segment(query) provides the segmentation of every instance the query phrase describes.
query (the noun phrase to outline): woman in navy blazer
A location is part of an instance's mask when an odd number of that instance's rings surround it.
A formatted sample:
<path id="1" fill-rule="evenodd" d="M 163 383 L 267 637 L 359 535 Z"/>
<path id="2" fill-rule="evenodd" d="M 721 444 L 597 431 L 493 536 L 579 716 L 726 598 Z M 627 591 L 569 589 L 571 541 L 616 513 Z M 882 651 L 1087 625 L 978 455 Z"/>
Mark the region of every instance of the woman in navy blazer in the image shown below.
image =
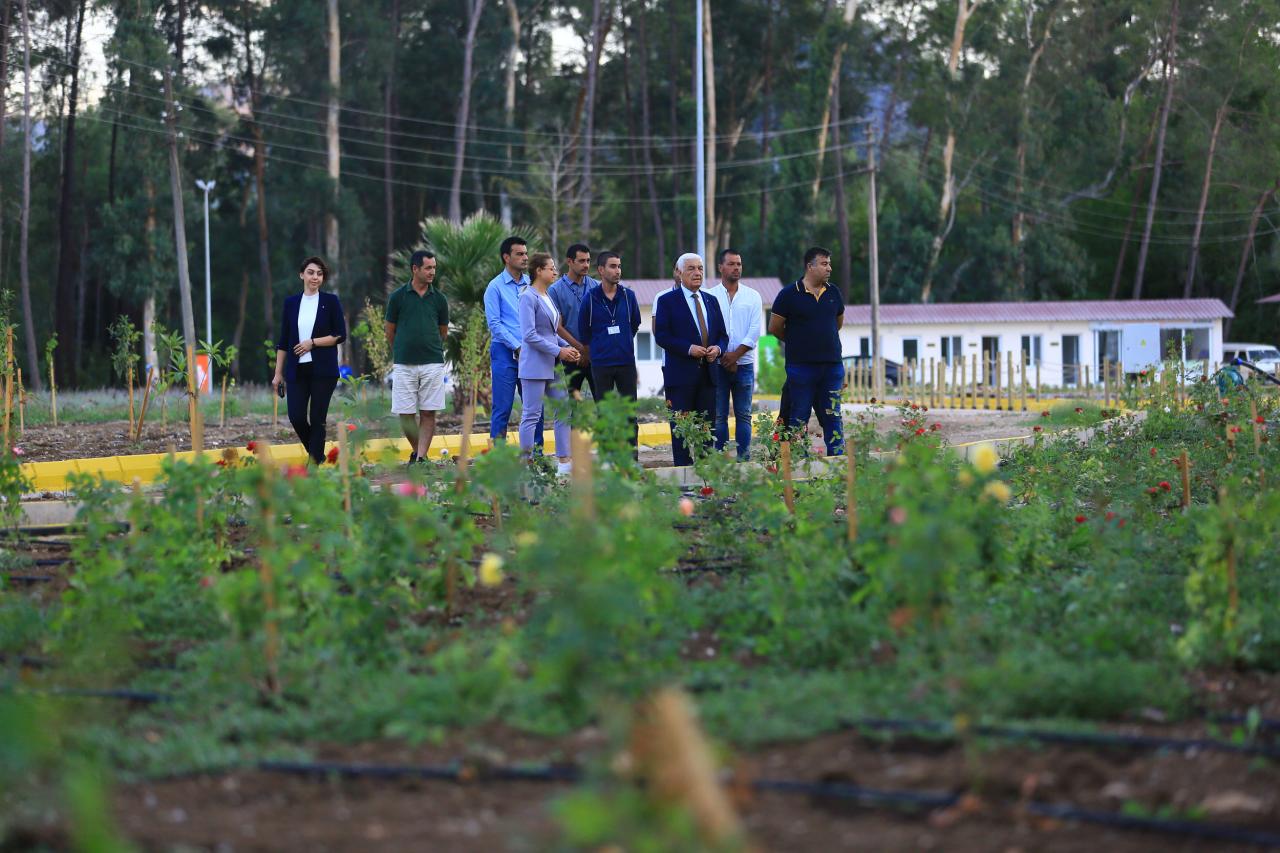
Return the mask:
<path id="1" fill-rule="evenodd" d="M 530 260 L 531 283 L 519 295 L 518 312 L 522 341 L 518 359 L 518 377 L 522 386 L 522 412 L 519 430 L 521 450 L 530 455 L 536 443 L 538 424 L 542 420 L 544 397 L 563 399 L 567 395 L 563 387 L 553 387 L 557 359 L 569 363 L 577 363 L 580 353 L 560 337 L 557 331 L 563 323 L 558 310 L 548 294 L 549 285 L 559 276 L 556 264 L 548 253 L 535 253 Z M 555 452 L 559 458 L 559 473 L 568 473 L 570 466 L 570 425 L 566 411 L 554 418 Z"/>
<path id="2" fill-rule="evenodd" d="M 286 298 L 283 308 L 280 332 L 276 342 L 277 353 L 273 389 L 285 383 L 289 419 L 305 449 L 316 464 L 324 464 L 327 410 L 339 377 L 337 346 L 346 339 L 347 331 L 341 304 L 335 294 L 319 292 L 328 275 L 328 268 L 319 257 L 309 257 L 302 264 L 299 275 L 304 285 L 304 292 Z"/>

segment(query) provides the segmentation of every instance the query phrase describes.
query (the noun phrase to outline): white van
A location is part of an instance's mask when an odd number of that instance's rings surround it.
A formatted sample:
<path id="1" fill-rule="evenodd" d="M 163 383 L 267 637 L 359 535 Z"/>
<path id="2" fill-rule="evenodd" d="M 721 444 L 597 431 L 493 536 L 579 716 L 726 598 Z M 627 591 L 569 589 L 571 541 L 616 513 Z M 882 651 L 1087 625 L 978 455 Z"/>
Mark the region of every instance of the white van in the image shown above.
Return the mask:
<path id="1" fill-rule="evenodd" d="M 1275 376 L 1280 368 L 1280 351 L 1275 346 L 1255 343 L 1225 343 L 1223 349 L 1223 364 L 1232 364 L 1236 358 L 1250 362 L 1266 373 Z M 1248 368 L 1244 368 L 1245 375 L 1250 372 Z"/>

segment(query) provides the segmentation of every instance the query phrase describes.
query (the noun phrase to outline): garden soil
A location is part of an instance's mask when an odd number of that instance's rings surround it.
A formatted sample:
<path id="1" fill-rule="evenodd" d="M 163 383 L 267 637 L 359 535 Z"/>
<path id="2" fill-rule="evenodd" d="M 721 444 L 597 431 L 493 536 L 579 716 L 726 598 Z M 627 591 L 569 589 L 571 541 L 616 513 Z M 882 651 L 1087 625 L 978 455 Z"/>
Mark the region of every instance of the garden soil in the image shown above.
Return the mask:
<path id="1" fill-rule="evenodd" d="M 743 777 L 850 783 L 872 788 L 962 793 L 961 803 L 951 809 L 911 812 L 861 808 L 844 801 L 775 793 L 754 794 L 737 785 L 735 799 L 747 831 L 759 849 L 797 851 L 863 850 L 1032 851 L 1204 851 L 1225 849 L 1223 843 L 1036 818 L 1019 806 L 1028 799 L 1113 812 L 1201 811 L 1203 820 L 1272 831 L 1280 829 L 1280 770 L 1253 765 L 1247 757 L 1215 754 L 1136 753 L 1073 749 L 998 749 L 985 744 L 962 747 L 921 740 L 885 743 L 847 731 L 746 752 L 738 771 Z M 553 801 L 570 790 L 569 785 L 525 782 L 306 779 L 250 770 L 133 784 L 117 789 L 113 809 L 122 832 L 145 849 L 296 850 L 545 850 L 554 833 Z M 460 758 L 482 780 L 485 765 L 574 761 L 600 767 L 610 759 L 605 736 L 594 728 L 563 739 L 542 740 L 493 725 L 434 745 L 412 746 L 389 741 L 351 746 L 321 745 L 312 749 L 317 760 L 356 763 L 442 765 Z"/>

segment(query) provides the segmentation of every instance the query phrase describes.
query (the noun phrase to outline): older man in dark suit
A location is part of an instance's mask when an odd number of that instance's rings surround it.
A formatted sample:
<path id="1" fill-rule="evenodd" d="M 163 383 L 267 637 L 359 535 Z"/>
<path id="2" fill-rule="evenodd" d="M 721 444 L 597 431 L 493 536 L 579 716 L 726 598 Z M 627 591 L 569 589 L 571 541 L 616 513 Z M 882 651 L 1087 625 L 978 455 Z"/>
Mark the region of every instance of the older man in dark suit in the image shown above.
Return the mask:
<path id="1" fill-rule="evenodd" d="M 707 298 L 700 292 L 704 277 L 704 261 L 698 254 L 686 253 L 676 260 L 677 286 L 659 296 L 655 303 L 653 324 L 655 341 L 664 351 L 663 375 L 667 404 L 673 415 L 684 412 L 697 412 L 710 423 L 714 421 L 716 398 L 712 366 L 720 357 L 728 345 L 728 332 L 718 301 L 714 298 Z M 674 432 L 674 420 L 672 442 L 674 465 L 679 466 L 691 465 L 693 461 L 689 449 Z"/>

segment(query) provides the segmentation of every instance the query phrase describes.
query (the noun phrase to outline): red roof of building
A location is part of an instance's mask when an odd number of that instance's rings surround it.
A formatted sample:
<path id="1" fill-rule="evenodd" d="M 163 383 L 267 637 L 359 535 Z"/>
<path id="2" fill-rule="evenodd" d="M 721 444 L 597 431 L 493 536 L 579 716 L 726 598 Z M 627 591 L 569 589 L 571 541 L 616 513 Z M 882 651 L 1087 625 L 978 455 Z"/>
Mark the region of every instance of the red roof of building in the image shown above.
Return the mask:
<path id="1" fill-rule="evenodd" d="M 1101 300 L 881 305 L 879 322 L 889 325 L 914 325 L 976 323 L 1197 321 L 1207 321 L 1233 317 L 1232 313 L 1220 299 L 1167 299 L 1163 300 Z M 870 325 L 870 305 L 853 305 L 845 308 L 845 322 L 856 325 Z"/>
<path id="2" fill-rule="evenodd" d="M 663 291 L 674 288 L 674 279 L 624 279 L 622 283 L 634 291 L 641 305 L 652 305 Z M 741 278 L 740 283 L 748 286 L 760 293 L 764 307 L 770 306 L 783 285 L 778 278 Z"/>
<path id="3" fill-rule="evenodd" d="M 1280 303 L 1280 294 L 1276 294 L 1274 295 L 1257 300 L 1257 303 L 1263 304 L 1274 303 Z"/>

